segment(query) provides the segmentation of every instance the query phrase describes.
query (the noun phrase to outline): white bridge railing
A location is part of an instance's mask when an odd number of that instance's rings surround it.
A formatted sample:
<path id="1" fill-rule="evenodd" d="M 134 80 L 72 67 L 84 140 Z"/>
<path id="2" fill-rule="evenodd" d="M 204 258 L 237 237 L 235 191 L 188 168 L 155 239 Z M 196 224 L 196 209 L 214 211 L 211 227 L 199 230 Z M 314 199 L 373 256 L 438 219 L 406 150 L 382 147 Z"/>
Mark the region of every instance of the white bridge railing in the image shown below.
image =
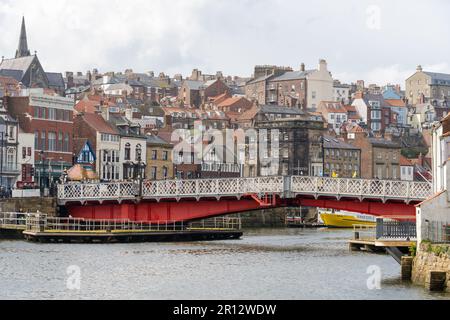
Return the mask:
<path id="1" fill-rule="evenodd" d="M 198 199 L 208 197 L 241 197 L 251 194 L 261 195 L 274 194 L 284 198 L 295 197 L 299 195 L 308 195 L 316 198 L 325 197 L 332 197 L 338 199 L 345 197 L 357 198 L 361 200 L 365 199 L 400 200 L 408 202 L 425 200 L 432 194 L 432 187 L 430 183 L 382 180 L 347 179 L 294 176 L 292 177 L 275 177 L 241 178 L 198 180 L 180 180 L 129 182 L 105 183 L 69 183 L 58 186 L 58 199 L 60 203 L 64 203 L 76 201 L 82 202 L 91 201 L 105 201 L 112 200 L 119 201 L 139 199 L 154 200 L 192 198 Z"/>
<path id="2" fill-rule="evenodd" d="M 423 201 L 432 195 L 432 185 L 429 183 L 403 181 L 379 180 L 353 179 L 342 179 L 315 177 L 304 177 L 296 176 L 292 177 L 291 192 L 295 194 L 312 195 L 317 197 L 324 196 L 331 196 L 339 199 L 345 197 L 357 197 L 362 200 L 367 199 L 397 200 L 414 201 Z"/>

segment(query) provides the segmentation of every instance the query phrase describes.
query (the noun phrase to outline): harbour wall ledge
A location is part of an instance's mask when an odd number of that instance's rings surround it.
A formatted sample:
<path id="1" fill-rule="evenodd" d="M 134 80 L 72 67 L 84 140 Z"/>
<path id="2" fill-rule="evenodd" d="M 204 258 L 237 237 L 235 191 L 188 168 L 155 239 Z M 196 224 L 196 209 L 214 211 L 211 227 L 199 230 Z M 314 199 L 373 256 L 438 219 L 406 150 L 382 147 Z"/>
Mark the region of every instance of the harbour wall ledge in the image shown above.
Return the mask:
<path id="1" fill-rule="evenodd" d="M 412 269 L 412 280 L 414 284 L 424 286 L 433 291 L 445 291 L 450 293 L 450 245 L 441 245 L 424 242 L 421 245 L 414 259 Z"/>
<path id="2" fill-rule="evenodd" d="M 22 198 L 0 199 L 0 212 L 27 212 L 34 213 L 38 211 L 46 214 L 49 216 L 56 216 L 58 211 L 57 202 L 55 198 L 42 197 L 40 198 Z"/>

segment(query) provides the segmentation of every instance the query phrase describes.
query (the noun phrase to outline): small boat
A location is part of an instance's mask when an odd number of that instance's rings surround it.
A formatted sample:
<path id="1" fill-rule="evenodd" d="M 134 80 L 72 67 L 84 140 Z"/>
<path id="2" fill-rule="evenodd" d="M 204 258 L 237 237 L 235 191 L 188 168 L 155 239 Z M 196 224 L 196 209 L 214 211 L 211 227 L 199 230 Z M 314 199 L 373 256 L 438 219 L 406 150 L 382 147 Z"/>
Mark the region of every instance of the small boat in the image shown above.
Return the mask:
<path id="1" fill-rule="evenodd" d="M 333 228 L 352 228 L 356 225 L 371 226 L 376 227 L 376 217 L 371 216 L 357 213 L 347 212 L 331 213 L 333 212 L 324 212 L 319 214 L 326 227 Z"/>

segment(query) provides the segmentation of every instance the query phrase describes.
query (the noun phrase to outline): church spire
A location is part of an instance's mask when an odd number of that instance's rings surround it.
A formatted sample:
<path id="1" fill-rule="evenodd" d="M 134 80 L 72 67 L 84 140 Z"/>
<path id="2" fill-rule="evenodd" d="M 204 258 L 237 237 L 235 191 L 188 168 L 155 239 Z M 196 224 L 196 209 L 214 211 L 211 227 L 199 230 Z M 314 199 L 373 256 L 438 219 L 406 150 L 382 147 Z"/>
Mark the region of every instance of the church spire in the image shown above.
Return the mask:
<path id="1" fill-rule="evenodd" d="M 25 19 L 23 16 L 21 30 L 20 36 L 18 49 L 16 52 L 16 58 L 22 58 L 20 57 L 30 56 L 31 54 L 28 48 L 27 38 L 26 31 L 25 23 Z"/>

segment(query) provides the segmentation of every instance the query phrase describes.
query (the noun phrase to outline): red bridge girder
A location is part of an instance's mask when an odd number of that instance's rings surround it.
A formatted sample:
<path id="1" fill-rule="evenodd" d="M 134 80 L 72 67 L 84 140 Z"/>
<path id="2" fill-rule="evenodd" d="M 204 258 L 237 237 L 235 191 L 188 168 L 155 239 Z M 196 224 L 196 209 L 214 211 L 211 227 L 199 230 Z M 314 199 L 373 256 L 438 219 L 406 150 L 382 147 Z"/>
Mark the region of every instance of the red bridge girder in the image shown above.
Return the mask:
<path id="1" fill-rule="evenodd" d="M 274 200 L 270 205 L 262 201 L 257 201 L 253 198 L 244 198 L 239 200 L 235 199 L 207 200 L 187 200 L 160 202 L 119 203 L 87 204 L 89 205 L 74 204 L 66 206 L 69 215 L 75 218 L 80 218 L 96 220 L 125 220 L 145 222 L 180 221 L 186 221 L 202 219 L 256 210 L 292 205 L 349 211 L 377 216 L 387 217 L 391 217 L 395 219 L 414 219 L 416 212 L 414 204 L 398 203 L 387 203 L 353 200 L 344 201 L 332 200 L 317 200 L 308 198 L 288 199 L 282 200 L 278 199 Z"/>
<path id="2" fill-rule="evenodd" d="M 230 200 L 223 200 L 217 201 L 212 200 L 192 201 L 168 202 L 143 202 L 135 204 L 131 203 L 113 204 L 100 204 L 83 206 L 79 205 L 75 206 L 67 206 L 70 215 L 75 218 L 80 218 L 98 220 L 127 220 L 145 222 L 178 221 L 185 221 L 201 219 L 248 211 L 257 210 L 263 208 L 261 204 L 252 199 Z"/>

